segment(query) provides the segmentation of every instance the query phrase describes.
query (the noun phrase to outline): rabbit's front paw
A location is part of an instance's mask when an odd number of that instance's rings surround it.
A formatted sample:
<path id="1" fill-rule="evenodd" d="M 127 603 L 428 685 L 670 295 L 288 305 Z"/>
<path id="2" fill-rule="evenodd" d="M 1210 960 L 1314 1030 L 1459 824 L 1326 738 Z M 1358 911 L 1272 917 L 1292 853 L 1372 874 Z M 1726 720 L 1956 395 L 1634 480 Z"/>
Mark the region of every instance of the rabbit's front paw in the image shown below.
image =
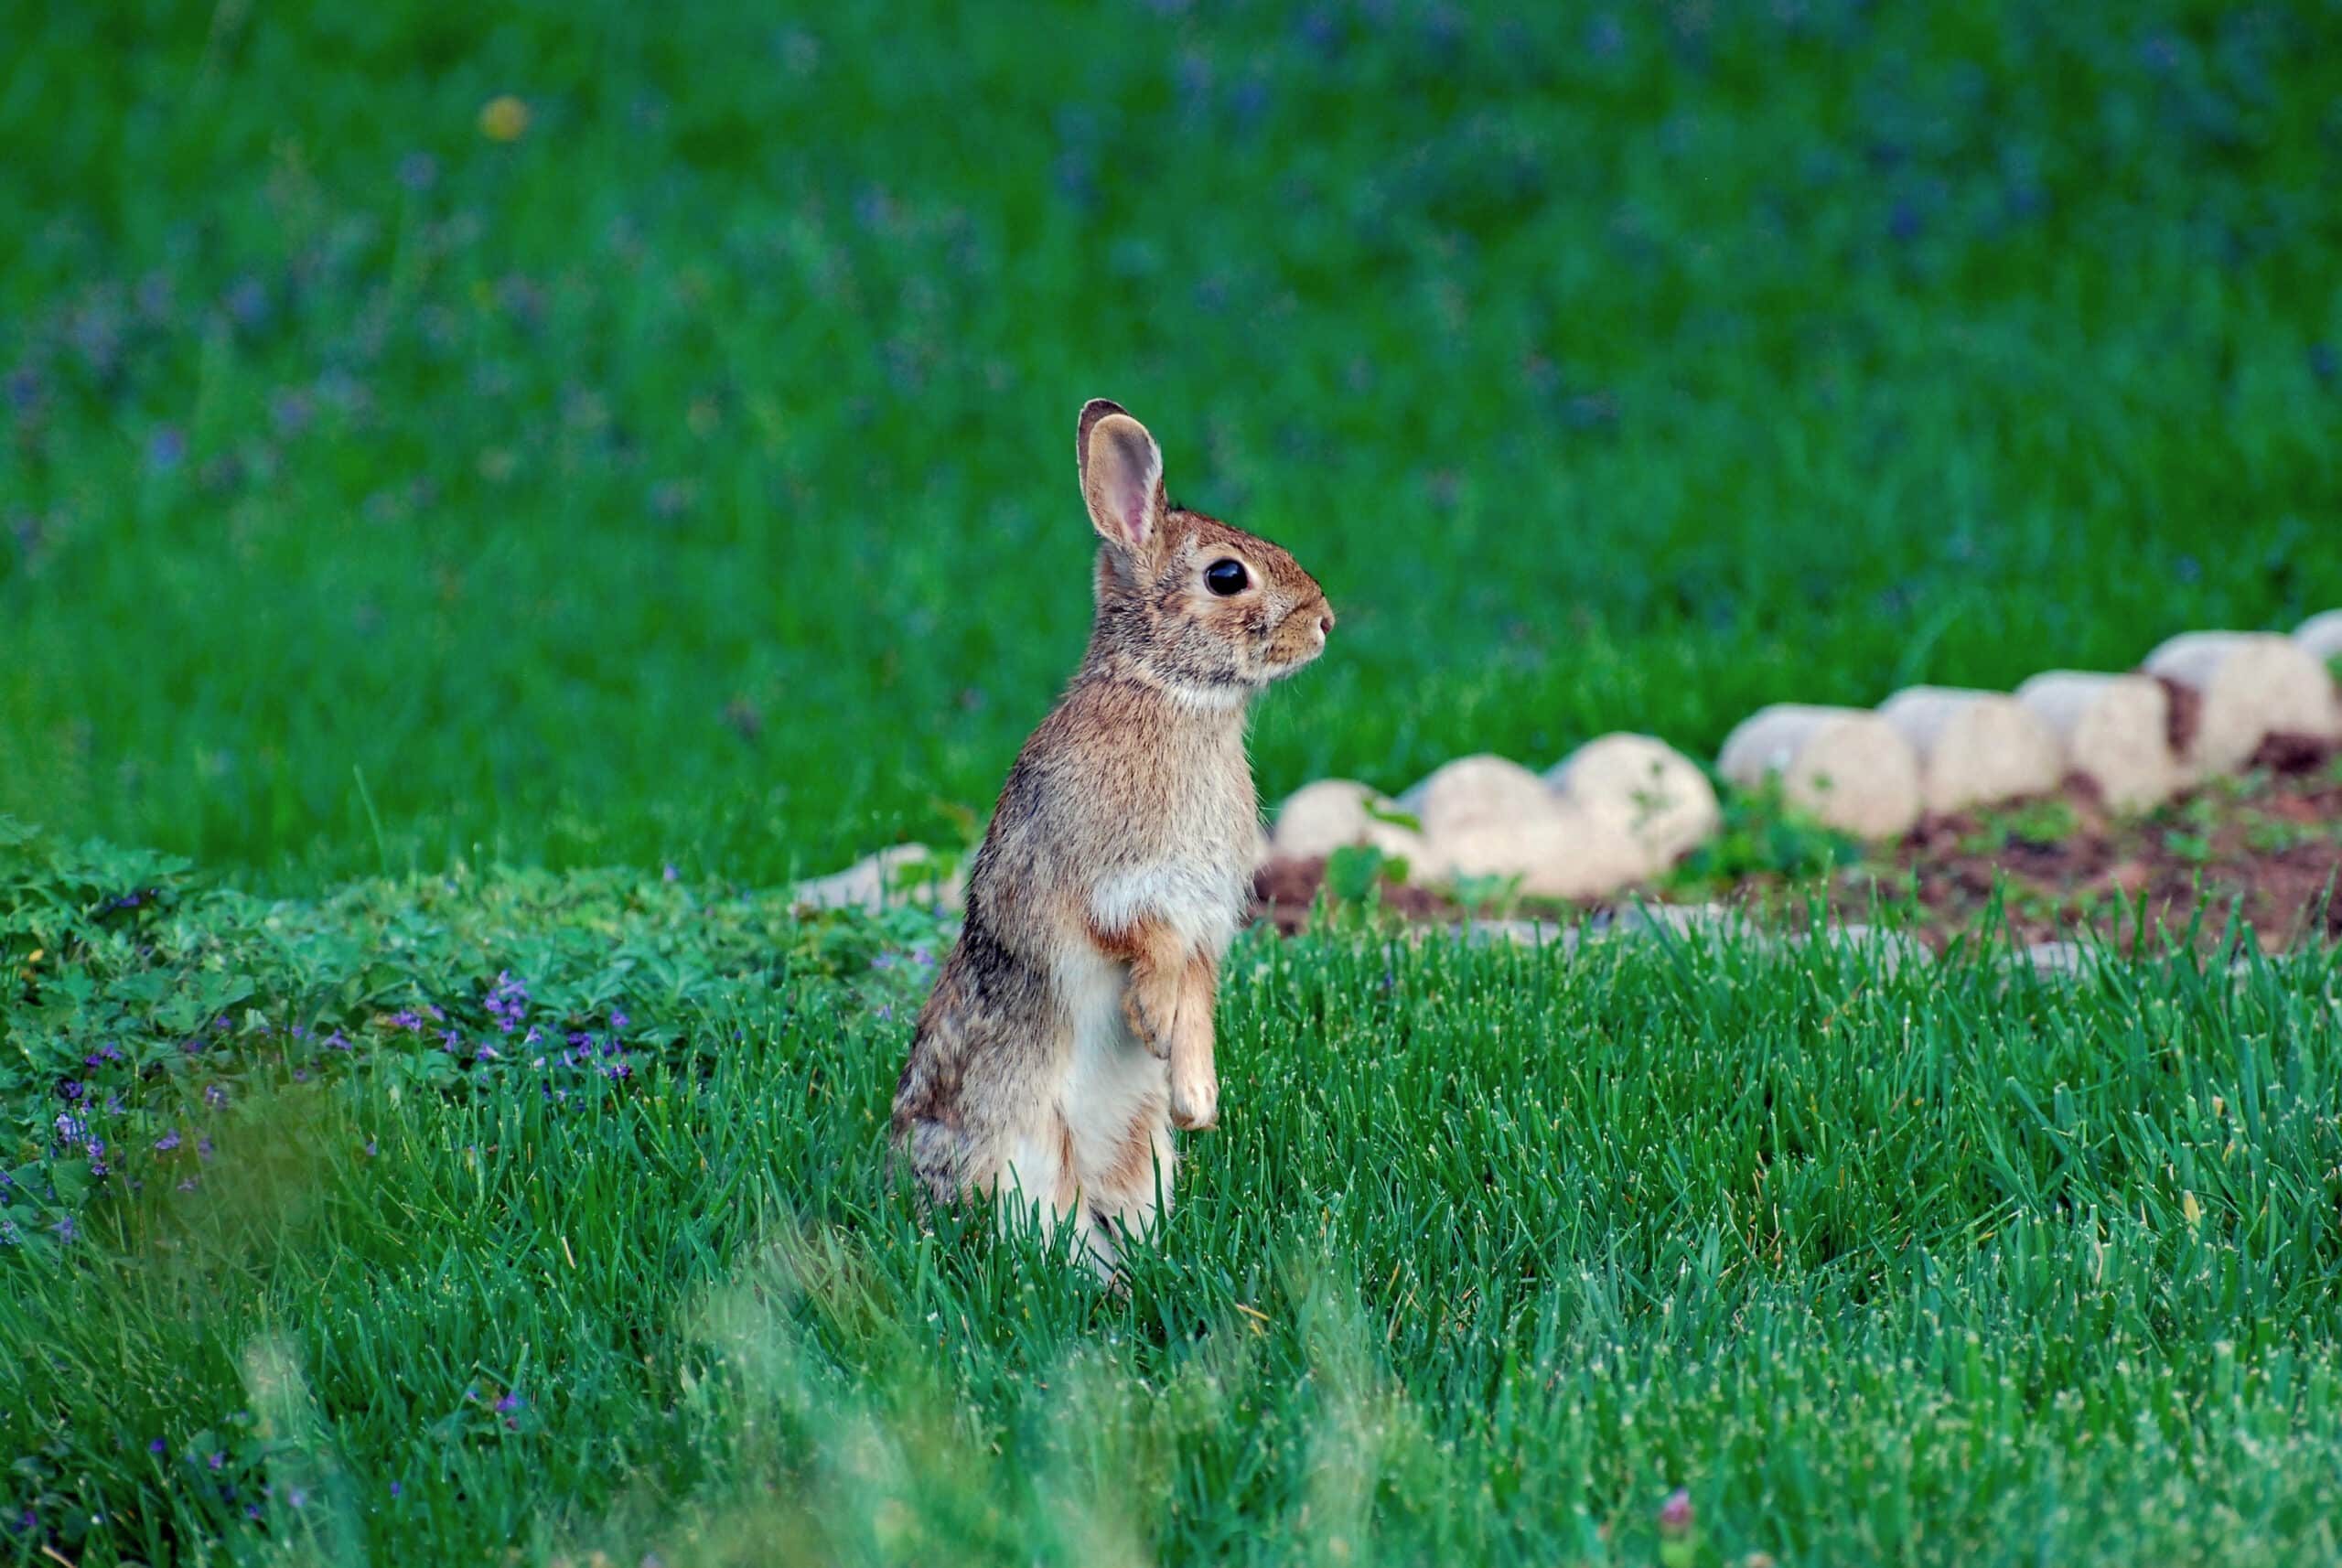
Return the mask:
<path id="1" fill-rule="evenodd" d="M 1163 998 L 1152 1005 L 1140 986 L 1133 985 L 1125 990 L 1123 1001 L 1125 1020 L 1132 1033 L 1159 1059 L 1167 1059 L 1171 1054 L 1173 1031 L 1176 1026 L 1176 996 Z"/>
<path id="2" fill-rule="evenodd" d="M 1170 1115 L 1174 1127 L 1183 1131 L 1200 1131 L 1212 1129 L 1217 1125 L 1219 1089 L 1216 1074 L 1208 1065 L 1199 1071 L 1182 1070 L 1180 1066 L 1175 1066 L 1170 1087 Z"/>

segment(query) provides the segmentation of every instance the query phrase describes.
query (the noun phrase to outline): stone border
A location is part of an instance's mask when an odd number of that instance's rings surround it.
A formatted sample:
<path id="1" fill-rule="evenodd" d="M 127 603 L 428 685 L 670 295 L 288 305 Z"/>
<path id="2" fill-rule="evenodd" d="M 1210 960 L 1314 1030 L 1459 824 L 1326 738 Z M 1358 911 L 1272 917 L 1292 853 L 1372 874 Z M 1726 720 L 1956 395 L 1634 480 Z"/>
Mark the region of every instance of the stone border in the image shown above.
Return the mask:
<path id="1" fill-rule="evenodd" d="M 2144 810 L 2215 776 L 2236 772 L 2272 735 L 2342 742 L 2342 690 L 2328 665 L 2342 655 L 2342 607 L 2314 616 L 2293 633 L 2191 631 L 2166 639 L 2133 672 L 2043 671 L 2010 693 L 1919 685 L 1893 694 L 1875 710 L 1780 703 L 1759 710 L 1731 731 L 1714 774 L 1738 789 L 1778 788 L 1788 802 L 1831 827 L 1867 840 L 1900 838 L 1923 816 L 2039 796 L 2079 775 L 2120 810 Z M 1618 732 L 1589 741 L 1541 774 L 1494 754 L 1469 755 L 1446 763 L 1393 800 L 1356 780 L 1327 778 L 1305 786 L 1284 801 L 1260 855 L 1306 859 L 1357 844 L 1406 861 L 1414 878 L 1438 887 L 1493 881 L 1532 897 L 1596 899 L 1652 879 L 1718 833 L 1724 817 L 1707 770 L 1651 736 Z M 897 844 L 835 875 L 798 885 L 799 902 L 812 907 L 876 908 L 905 901 L 957 908 L 964 889 L 965 860 L 943 875 L 931 850 Z"/>

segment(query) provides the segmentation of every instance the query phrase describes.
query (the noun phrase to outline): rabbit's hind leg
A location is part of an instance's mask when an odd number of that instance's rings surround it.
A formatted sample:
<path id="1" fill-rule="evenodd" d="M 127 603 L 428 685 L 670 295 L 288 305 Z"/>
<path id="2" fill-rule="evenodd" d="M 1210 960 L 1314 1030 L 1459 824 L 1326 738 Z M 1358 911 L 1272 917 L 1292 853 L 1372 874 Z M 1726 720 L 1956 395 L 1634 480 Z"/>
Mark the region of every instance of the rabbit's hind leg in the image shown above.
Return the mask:
<path id="1" fill-rule="evenodd" d="M 1084 1184 L 1085 1205 L 1101 1227 L 1124 1247 L 1146 1240 L 1171 1202 L 1176 1151 L 1162 1097 L 1153 1095 L 1142 1101 L 1112 1146 L 1110 1161 L 1090 1174 Z"/>

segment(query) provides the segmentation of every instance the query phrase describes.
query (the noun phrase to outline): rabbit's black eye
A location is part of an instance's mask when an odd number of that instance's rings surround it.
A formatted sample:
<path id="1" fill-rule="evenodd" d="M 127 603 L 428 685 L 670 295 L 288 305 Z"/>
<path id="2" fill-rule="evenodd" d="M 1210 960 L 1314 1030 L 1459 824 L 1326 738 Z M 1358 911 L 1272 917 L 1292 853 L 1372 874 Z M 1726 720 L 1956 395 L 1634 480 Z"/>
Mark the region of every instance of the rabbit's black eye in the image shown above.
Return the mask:
<path id="1" fill-rule="evenodd" d="M 1236 560 L 1224 558 L 1212 564 L 1204 574 L 1206 585 L 1215 596 L 1230 596 L 1241 592 L 1249 585 L 1249 576 L 1243 564 Z"/>

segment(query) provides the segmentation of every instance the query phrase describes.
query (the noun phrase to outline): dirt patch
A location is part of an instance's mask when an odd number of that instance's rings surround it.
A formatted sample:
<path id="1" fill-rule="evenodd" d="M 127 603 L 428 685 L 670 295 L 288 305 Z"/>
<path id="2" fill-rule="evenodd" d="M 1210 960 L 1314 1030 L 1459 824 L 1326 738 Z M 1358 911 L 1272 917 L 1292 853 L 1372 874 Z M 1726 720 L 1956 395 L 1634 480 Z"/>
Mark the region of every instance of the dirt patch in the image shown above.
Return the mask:
<path id="1" fill-rule="evenodd" d="M 1268 920 L 1287 936 L 1305 929 L 1326 880 L 1327 862 L 1323 857 L 1273 858 L 1255 872 L 1252 918 Z M 1384 878 L 1378 884 L 1378 897 L 1383 908 L 1407 920 L 1445 923 L 1461 918 L 1462 908 L 1427 887 Z"/>
<path id="2" fill-rule="evenodd" d="M 1570 918 L 1636 901 L 1720 903 L 1769 912 L 1792 929 L 1804 925 L 1814 891 L 1848 918 L 1864 919 L 1877 898 L 1911 899 L 1918 935 L 1938 950 L 1994 917 L 2024 942 L 2055 940 L 2090 930 L 2123 949 L 2216 942 L 2233 911 L 2248 921 L 2264 950 L 2342 939 L 2342 762 L 2334 745 L 2308 736 L 2275 735 L 2264 741 L 2245 775 L 2208 784 L 2144 815 L 2114 813 L 2088 779 L 2070 776 L 2056 793 L 1985 811 L 1927 816 L 1906 837 L 1819 881 L 1756 873 L 1723 884 L 1682 875 L 1601 903 L 1534 905 L 1514 912 Z M 1305 925 L 1325 883 L 1325 861 L 1272 861 L 1258 875 L 1256 914 L 1289 934 Z M 1383 908 L 1411 921 L 1454 922 L 1466 911 L 1430 889 L 1383 881 L 1378 893 Z"/>

